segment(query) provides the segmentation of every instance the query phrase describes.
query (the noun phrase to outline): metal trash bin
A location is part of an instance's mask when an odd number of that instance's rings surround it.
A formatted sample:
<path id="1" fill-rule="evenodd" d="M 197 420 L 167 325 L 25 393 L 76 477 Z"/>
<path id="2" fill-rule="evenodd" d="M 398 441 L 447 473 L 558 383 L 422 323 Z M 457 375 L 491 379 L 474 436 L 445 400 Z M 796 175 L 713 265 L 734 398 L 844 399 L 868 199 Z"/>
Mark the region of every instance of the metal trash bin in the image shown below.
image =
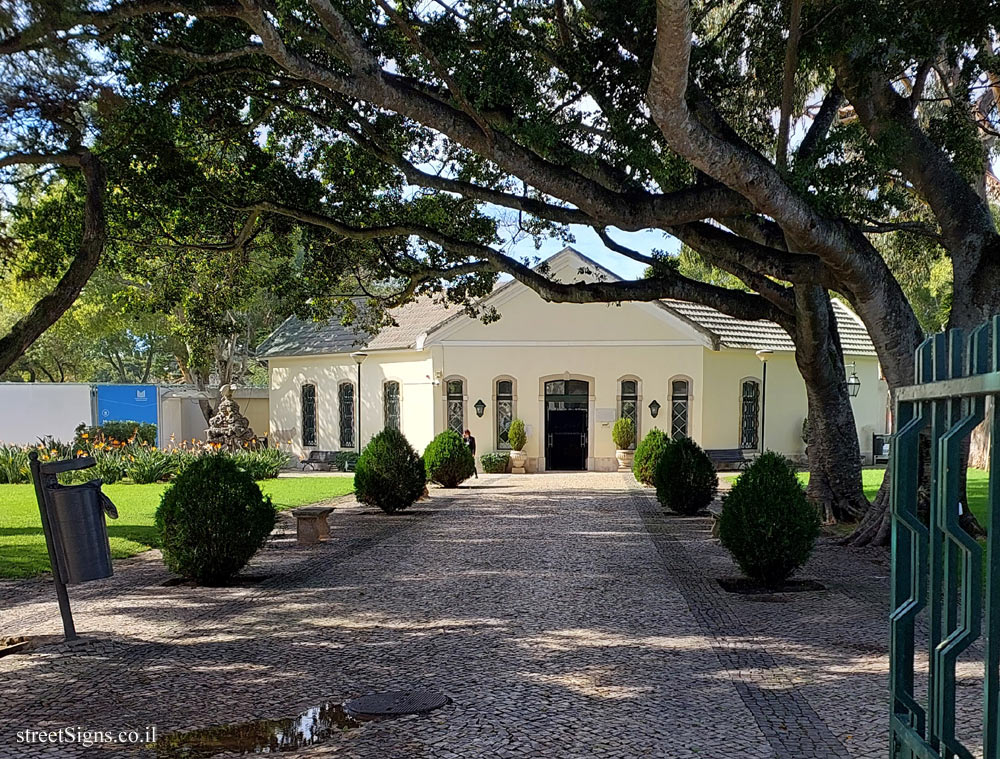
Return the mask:
<path id="1" fill-rule="evenodd" d="M 104 512 L 115 519 L 118 513 L 108 498 L 101 491 L 102 480 L 97 479 L 83 484 L 67 486 L 57 484 L 46 487 L 50 520 L 55 539 L 55 548 L 60 551 L 60 563 L 63 583 L 74 584 L 109 577 L 113 572 L 109 542 Z"/>

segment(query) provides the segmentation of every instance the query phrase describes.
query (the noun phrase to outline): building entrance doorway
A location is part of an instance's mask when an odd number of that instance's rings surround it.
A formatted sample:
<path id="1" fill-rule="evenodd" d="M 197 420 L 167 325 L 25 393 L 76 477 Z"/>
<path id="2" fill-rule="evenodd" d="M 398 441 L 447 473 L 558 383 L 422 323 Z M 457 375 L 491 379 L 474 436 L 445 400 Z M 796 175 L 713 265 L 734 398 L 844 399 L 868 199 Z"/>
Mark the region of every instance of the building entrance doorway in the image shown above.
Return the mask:
<path id="1" fill-rule="evenodd" d="M 556 470 L 585 470 L 587 461 L 588 433 L 589 382 L 581 380 L 553 380 L 545 383 L 545 469 L 549 471 Z"/>

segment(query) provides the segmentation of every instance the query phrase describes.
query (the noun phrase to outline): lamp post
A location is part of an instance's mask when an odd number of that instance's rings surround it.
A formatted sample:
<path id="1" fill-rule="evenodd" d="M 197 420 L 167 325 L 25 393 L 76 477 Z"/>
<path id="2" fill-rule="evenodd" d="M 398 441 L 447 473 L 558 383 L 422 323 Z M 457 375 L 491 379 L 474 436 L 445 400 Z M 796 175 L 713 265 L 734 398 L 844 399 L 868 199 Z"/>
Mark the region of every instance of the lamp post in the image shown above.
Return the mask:
<path id="1" fill-rule="evenodd" d="M 357 393 L 358 415 L 358 451 L 362 451 L 362 405 L 361 366 L 368 354 L 362 351 L 358 351 L 350 354 L 357 366 Z"/>
<path id="2" fill-rule="evenodd" d="M 765 443 L 765 425 L 766 403 L 767 362 L 774 352 L 769 349 L 762 349 L 755 352 L 762 365 L 761 411 L 760 440 L 760 449 L 762 454 L 766 450 Z"/>

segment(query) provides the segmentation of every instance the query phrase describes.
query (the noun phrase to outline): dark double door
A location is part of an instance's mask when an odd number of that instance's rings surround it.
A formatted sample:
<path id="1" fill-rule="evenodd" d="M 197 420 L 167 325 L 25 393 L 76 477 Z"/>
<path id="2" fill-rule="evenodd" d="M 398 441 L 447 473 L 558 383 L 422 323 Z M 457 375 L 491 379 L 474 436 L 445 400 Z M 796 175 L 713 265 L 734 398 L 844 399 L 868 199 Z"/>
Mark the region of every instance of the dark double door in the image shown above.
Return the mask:
<path id="1" fill-rule="evenodd" d="M 578 380 L 559 380 L 545 383 L 545 428 L 546 432 L 545 465 L 546 470 L 586 470 L 588 435 L 588 412 L 589 386 L 587 382 Z"/>

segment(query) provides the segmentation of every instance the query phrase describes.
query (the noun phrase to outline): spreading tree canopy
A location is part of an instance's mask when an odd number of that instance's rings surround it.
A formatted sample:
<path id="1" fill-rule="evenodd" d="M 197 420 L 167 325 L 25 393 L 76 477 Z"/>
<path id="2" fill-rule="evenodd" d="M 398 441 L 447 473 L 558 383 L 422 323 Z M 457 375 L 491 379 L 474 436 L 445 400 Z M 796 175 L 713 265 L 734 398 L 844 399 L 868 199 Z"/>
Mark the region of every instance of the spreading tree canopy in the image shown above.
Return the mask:
<path id="1" fill-rule="evenodd" d="M 852 305 L 868 327 L 891 388 L 910 383 L 925 303 L 911 303 L 897 274 L 900 247 L 919 240 L 922 260 L 946 261 L 952 284 L 945 325 L 969 328 L 1000 309 L 1000 236 L 988 205 L 1000 99 L 999 0 L 784 2 L 693 0 L 582 0 L 400 3 L 389 0 L 228 0 L 179 2 L 114 0 L 70 12 L 42 13 L 7 31 L 0 52 L 41 50 L 62 44 L 67 34 L 103 44 L 131 101 L 197 118 L 210 132 L 251 132 L 290 170 L 323 186 L 313 199 L 262 191 L 237 201 L 243 222 L 234 239 L 274 216 L 321 229 L 332 268 L 349 259 L 395 284 L 398 299 L 447 286 L 450 297 L 465 302 L 486 291 L 496 271 L 507 272 L 551 301 L 584 302 L 680 298 L 698 301 L 743 318 L 777 320 L 794 336 L 812 404 L 837 399 L 820 417 L 832 420 L 831 441 L 846 427 L 842 364 L 827 293 L 837 293 Z M 557 234 L 571 224 L 596 228 L 612 250 L 650 266 L 652 276 L 625 282 L 558 283 L 510 252 L 499 216 L 531 235 Z M 620 245 L 615 230 L 658 229 L 682 241 L 711 264 L 739 278 L 740 289 L 686 278 L 668 259 Z M 860 539 L 884 537 L 888 521 L 875 509 Z"/>

